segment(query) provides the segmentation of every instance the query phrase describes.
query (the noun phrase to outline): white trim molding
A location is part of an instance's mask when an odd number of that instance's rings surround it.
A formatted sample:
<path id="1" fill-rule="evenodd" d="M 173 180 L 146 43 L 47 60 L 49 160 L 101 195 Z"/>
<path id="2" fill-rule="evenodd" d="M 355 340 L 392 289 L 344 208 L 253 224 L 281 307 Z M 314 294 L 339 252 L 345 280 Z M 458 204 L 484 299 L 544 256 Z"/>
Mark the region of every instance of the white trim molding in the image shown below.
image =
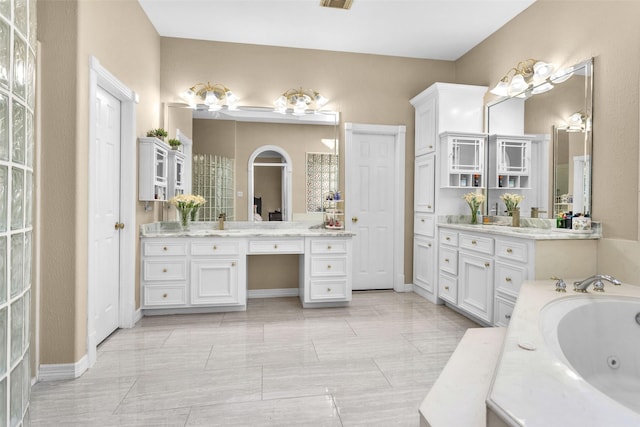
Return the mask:
<path id="1" fill-rule="evenodd" d="M 268 289 L 264 289 L 248 290 L 248 298 L 251 299 L 266 298 L 289 297 L 299 297 L 299 288 L 288 288 Z"/>
<path id="2" fill-rule="evenodd" d="M 257 148 L 251 155 L 248 162 L 248 198 L 247 202 L 248 208 L 248 221 L 254 221 L 254 213 L 253 202 L 255 194 L 254 175 L 254 161 L 263 153 L 269 151 L 273 151 L 281 155 L 286 163 L 283 167 L 282 180 L 282 188 L 284 204 L 282 208 L 283 221 L 292 221 L 292 212 L 293 208 L 292 199 L 292 160 L 289 154 L 281 147 L 273 145 L 266 145 Z"/>
<path id="3" fill-rule="evenodd" d="M 74 363 L 64 364 L 45 364 L 39 366 L 38 375 L 38 381 L 46 382 L 47 381 L 70 380 L 80 377 L 88 368 L 88 358 L 85 354 L 80 360 Z"/>
<path id="4" fill-rule="evenodd" d="M 97 154 L 91 142 L 95 140 L 96 130 L 95 126 L 97 112 L 95 107 L 97 88 L 101 87 L 121 102 L 121 148 L 120 221 L 126 225 L 120 232 L 120 273 L 119 328 L 132 328 L 135 323 L 135 263 L 130 261 L 136 259 L 136 242 L 137 238 L 136 215 L 136 186 L 132 186 L 130 182 L 136 182 L 137 159 L 136 128 L 136 105 L 139 100 L 138 95 L 121 82 L 117 78 L 101 65 L 97 58 L 91 56 L 89 62 L 89 164 L 93 164 Z M 97 358 L 94 317 L 94 307 L 92 303 L 95 293 L 92 284 L 92 279 L 97 261 L 91 247 L 94 231 L 93 216 L 93 208 L 96 204 L 97 195 L 89 190 L 88 251 L 87 327 L 87 352 L 88 360 L 84 363 L 85 369 L 92 366 Z M 89 169 L 89 189 L 93 188 L 96 178 Z"/>

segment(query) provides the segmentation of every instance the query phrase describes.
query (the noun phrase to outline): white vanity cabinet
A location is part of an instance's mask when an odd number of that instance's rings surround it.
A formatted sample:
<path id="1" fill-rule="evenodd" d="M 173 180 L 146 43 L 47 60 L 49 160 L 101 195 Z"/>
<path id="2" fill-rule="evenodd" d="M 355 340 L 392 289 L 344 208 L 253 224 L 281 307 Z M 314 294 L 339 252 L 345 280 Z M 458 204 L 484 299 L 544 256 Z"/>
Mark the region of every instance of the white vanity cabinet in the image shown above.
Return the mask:
<path id="1" fill-rule="evenodd" d="M 199 237 L 179 235 L 164 237 L 158 235 L 141 238 L 141 308 L 145 314 L 163 314 L 216 311 L 237 311 L 246 309 L 247 299 L 247 257 L 283 254 L 300 254 L 299 275 L 299 296 L 303 307 L 334 307 L 348 304 L 352 294 L 352 233 L 335 231 L 325 235 L 316 231 L 305 233 L 303 228 L 301 232 L 290 230 L 280 234 L 270 230 L 266 232 L 258 230 L 253 234 L 247 231 L 240 235 L 222 235 L 224 231 L 214 236 Z"/>
<path id="2" fill-rule="evenodd" d="M 246 273 L 244 241 L 240 239 L 216 238 L 204 238 L 191 241 L 190 246 L 190 304 L 195 306 L 208 305 L 225 306 L 223 305 L 245 306 L 246 294 L 244 279 Z"/>
<path id="3" fill-rule="evenodd" d="M 246 243 L 244 239 L 224 238 L 190 238 L 173 237 L 171 238 L 147 238 L 141 240 L 142 263 L 141 292 L 141 308 L 145 310 L 154 309 L 176 309 L 200 307 L 230 307 L 243 310 L 246 305 Z"/>
<path id="4" fill-rule="evenodd" d="M 439 230 L 440 241 L 439 252 L 439 275 L 438 279 L 439 295 L 447 304 L 485 324 L 497 326 L 507 326 L 521 285 L 526 280 L 533 278 L 529 266 L 534 264 L 534 244 L 532 240 L 458 230 L 441 226 Z"/>
<path id="5" fill-rule="evenodd" d="M 435 226 L 437 215 L 464 213 L 468 209 L 461 197 L 462 193 L 457 188 L 461 187 L 461 182 L 469 187 L 473 186 L 474 178 L 482 179 L 483 174 L 480 163 L 484 160 L 474 154 L 483 148 L 464 145 L 462 141 L 453 148 L 458 155 L 456 165 L 447 166 L 447 159 L 451 158 L 447 147 L 441 147 L 440 136 L 444 131 L 462 135 L 482 132 L 485 87 L 444 83 L 435 83 L 410 100 L 415 109 L 415 133 L 414 206 L 414 241 L 413 290 L 434 303 L 443 301 L 438 299 L 437 276 L 437 253 L 438 237 L 435 233 Z M 465 167 L 469 153 L 474 157 L 470 163 L 474 165 L 471 169 Z M 484 146 L 484 141 L 481 137 L 476 143 Z M 450 183 L 449 175 L 456 177 L 454 183 Z"/>
<path id="6" fill-rule="evenodd" d="M 299 294 L 303 307 L 308 308 L 313 306 L 320 307 L 326 305 L 336 305 L 336 303 L 345 303 L 351 301 L 352 288 L 351 271 L 352 266 L 351 257 L 351 238 L 331 237 L 333 238 L 307 238 L 304 247 L 305 256 L 301 260 Z"/>
<path id="7" fill-rule="evenodd" d="M 144 137 L 139 139 L 139 201 L 164 201 L 168 200 L 169 164 L 168 154 L 169 150 L 169 146 L 159 139 L 154 137 Z"/>

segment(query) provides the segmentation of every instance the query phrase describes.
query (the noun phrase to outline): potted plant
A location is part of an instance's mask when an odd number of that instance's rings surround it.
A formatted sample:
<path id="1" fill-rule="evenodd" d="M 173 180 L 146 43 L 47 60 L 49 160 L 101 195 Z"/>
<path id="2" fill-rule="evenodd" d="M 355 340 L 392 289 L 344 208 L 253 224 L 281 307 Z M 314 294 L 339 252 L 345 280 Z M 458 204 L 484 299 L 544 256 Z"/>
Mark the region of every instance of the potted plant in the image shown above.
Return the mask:
<path id="1" fill-rule="evenodd" d="M 178 149 L 181 144 L 180 140 L 173 138 L 172 138 L 168 140 L 168 144 L 170 145 L 173 150 L 178 150 Z"/>
<path id="2" fill-rule="evenodd" d="M 156 128 L 158 129 L 153 129 L 147 132 L 147 137 L 156 137 L 164 141 L 164 139 L 168 134 L 168 132 L 162 128 Z"/>

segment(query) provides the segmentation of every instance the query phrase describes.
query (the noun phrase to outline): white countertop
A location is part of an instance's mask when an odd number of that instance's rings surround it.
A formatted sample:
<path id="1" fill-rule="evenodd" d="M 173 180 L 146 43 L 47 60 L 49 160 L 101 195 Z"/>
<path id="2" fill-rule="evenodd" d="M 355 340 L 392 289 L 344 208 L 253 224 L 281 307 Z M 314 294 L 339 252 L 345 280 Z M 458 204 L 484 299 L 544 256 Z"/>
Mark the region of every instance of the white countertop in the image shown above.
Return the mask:
<path id="1" fill-rule="evenodd" d="M 303 222 L 255 222 L 233 221 L 225 222 L 224 230 L 218 229 L 218 221 L 213 222 L 194 222 L 190 224 L 189 230 L 182 230 L 178 222 L 160 222 L 145 224 L 140 227 L 140 237 L 149 238 L 188 237 L 237 237 L 241 238 L 250 237 L 350 237 L 356 235 L 351 231 L 322 228 L 316 224 L 311 224 Z"/>
<path id="2" fill-rule="evenodd" d="M 588 232 L 575 230 L 551 228 L 523 227 L 512 227 L 508 225 L 474 224 L 452 223 L 439 223 L 437 227 L 443 227 L 466 231 L 470 231 L 484 233 L 514 237 L 526 238 L 536 240 L 564 240 L 587 239 L 597 239 L 601 238 L 601 233 L 595 229 Z"/>
<path id="3" fill-rule="evenodd" d="M 640 297 L 640 287 L 624 283 L 620 286 L 614 286 L 607 282 L 604 293 L 591 292 L 584 294 L 575 293 L 572 289 L 574 280 L 565 278 L 567 285 L 567 293 L 555 292 L 555 280 L 532 281 L 523 283 L 511 319 L 503 346 L 501 358 L 496 369 L 493 385 L 486 404 L 511 426 L 544 427 L 551 425 L 567 427 L 608 426 L 640 426 L 640 416 L 614 400 L 607 397 L 590 385 L 569 367 L 556 357 L 547 346 L 540 329 L 540 311 L 546 304 L 561 298 L 598 298 L 616 296 Z M 521 345 L 531 350 L 523 349 Z"/>

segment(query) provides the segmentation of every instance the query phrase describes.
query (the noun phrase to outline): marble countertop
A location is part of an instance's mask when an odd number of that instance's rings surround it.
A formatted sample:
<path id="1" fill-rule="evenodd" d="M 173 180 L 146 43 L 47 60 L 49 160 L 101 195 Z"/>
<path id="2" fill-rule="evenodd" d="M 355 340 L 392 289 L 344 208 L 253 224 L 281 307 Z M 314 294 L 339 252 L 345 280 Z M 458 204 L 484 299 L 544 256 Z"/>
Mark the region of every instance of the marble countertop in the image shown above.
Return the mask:
<path id="1" fill-rule="evenodd" d="M 540 327 L 540 311 L 550 302 L 564 298 L 603 298 L 621 296 L 640 298 L 640 286 L 624 283 L 620 286 L 614 286 L 607 282 L 604 293 L 590 292 L 581 295 L 569 289 L 575 279 L 564 278 L 568 286 L 566 294 L 555 292 L 555 280 L 530 281 L 523 283 L 511 319 L 503 345 L 501 358 L 497 366 L 492 387 L 486 404 L 511 426 L 547 427 L 552 419 L 554 424 L 569 427 L 580 427 L 601 425 L 640 426 L 640 415 L 633 413 L 621 404 L 607 397 L 585 381 L 568 366 L 555 356 L 546 343 Z"/>
<path id="2" fill-rule="evenodd" d="M 224 230 L 218 229 L 218 222 L 202 222 L 198 221 L 190 224 L 189 230 L 183 230 L 178 222 L 160 222 L 145 224 L 140 227 L 140 237 L 148 238 L 185 237 L 299 237 L 350 237 L 355 235 L 352 231 L 327 229 L 315 223 L 297 222 L 255 222 L 233 221 L 225 222 Z"/>
<path id="3" fill-rule="evenodd" d="M 563 240 L 586 239 L 598 239 L 602 237 L 601 229 L 597 223 L 591 230 L 576 230 L 552 228 L 549 221 L 540 221 L 525 223 L 529 226 L 513 227 L 505 222 L 498 224 L 474 224 L 459 222 L 446 217 L 445 219 L 438 222 L 438 227 L 442 227 L 453 228 L 459 230 L 493 234 L 505 236 L 525 238 L 536 240 Z"/>

